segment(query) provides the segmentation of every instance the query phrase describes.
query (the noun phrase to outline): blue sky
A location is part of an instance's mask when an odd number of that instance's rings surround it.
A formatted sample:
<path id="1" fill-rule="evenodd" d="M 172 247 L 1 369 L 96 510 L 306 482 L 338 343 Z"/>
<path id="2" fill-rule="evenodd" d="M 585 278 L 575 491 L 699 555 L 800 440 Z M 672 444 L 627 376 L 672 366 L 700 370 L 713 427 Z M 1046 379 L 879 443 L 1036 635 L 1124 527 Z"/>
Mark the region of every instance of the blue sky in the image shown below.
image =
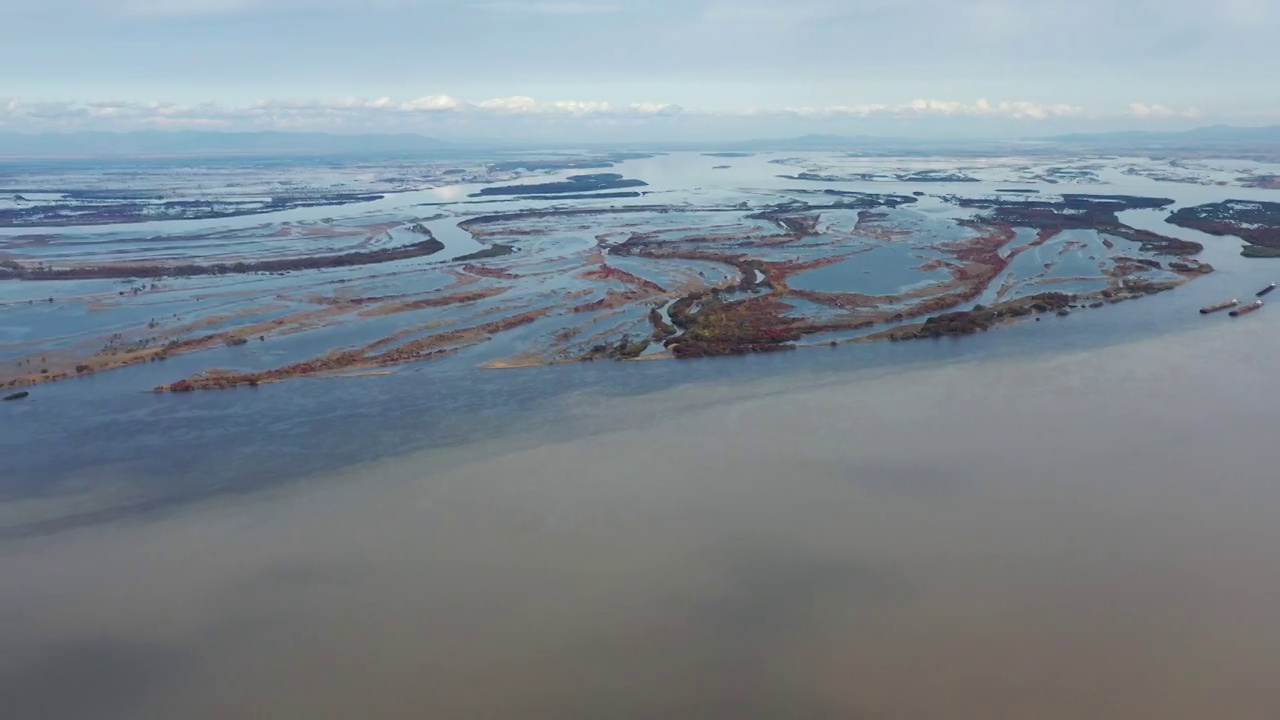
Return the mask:
<path id="1" fill-rule="evenodd" d="M 1271 45 L 1280 31 L 1280 0 L 793 0 L 785 3 L 750 0 L 492 0 L 0 0 L 7 33 L 0 47 L 0 130 L 183 128 L 416 132 L 459 140 L 517 133 L 540 138 L 714 138 L 826 132 L 935 136 L 1033 135 L 1065 131 L 1184 127 L 1219 122 L 1250 124 L 1280 122 L 1280 82 Z"/>

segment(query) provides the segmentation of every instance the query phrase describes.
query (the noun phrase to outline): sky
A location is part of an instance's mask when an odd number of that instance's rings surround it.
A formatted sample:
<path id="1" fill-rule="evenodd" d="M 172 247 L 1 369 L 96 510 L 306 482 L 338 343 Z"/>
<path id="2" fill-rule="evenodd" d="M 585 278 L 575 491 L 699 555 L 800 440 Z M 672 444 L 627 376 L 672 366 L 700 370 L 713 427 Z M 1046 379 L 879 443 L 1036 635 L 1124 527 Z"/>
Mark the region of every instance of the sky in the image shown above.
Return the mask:
<path id="1" fill-rule="evenodd" d="M 450 139 L 723 139 L 827 133 L 933 137 L 999 137 L 1126 129 L 1178 129 L 1216 123 L 1248 125 L 1280 123 L 1280 85 L 1271 44 L 1280 31 L 1279 0 L 502 0 L 0 0 L 5 31 L 0 48 L 0 131 L 182 129 L 410 132 Z"/>

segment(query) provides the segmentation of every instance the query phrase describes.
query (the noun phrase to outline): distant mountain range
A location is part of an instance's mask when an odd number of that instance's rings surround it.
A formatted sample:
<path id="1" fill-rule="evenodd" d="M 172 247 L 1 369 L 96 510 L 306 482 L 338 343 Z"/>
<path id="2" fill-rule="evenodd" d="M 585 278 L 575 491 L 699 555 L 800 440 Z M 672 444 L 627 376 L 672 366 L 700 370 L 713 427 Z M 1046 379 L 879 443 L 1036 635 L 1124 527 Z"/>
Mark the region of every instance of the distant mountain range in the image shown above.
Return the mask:
<path id="1" fill-rule="evenodd" d="M 517 139 L 507 138 L 491 143 L 465 142 L 454 143 L 415 134 L 366 134 L 358 135 L 288 132 L 158 131 L 135 131 L 131 132 L 85 132 L 28 134 L 0 133 L 0 157 L 52 158 L 61 157 L 147 157 L 406 155 L 429 153 L 474 153 L 478 151 L 544 151 L 554 147 L 546 142 L 522 144 Z M 871 136 L 806 135 L 791 138 L 709 142 L 648 142 L 636 144 L 639 148 L 655 151 L 679 150 L 764 151 L 813 151 L 936 145 L 940 143 L 908 139 Z M 620 143 L 586 143 L 580 148 L 598 151 L 618 150 Z"/>
<path id="2" fill-rule="evenodd" d="M 103 132 L 47 133 L 36 134 L 0 133 L 0 156 L 41 157 L 96 156 L 125 155 L 129 156 L 292 155 L 407 154 L 444 150 L 454 146 L 444 141 L 415 134 L 374 134 L 354 135 L 270 131 L 262 132 L 174 131 L 135 131 L 121 133 Z"/>
<path id="3" fill-rule="evenodd" d="M 506 138 L 491 143 L 451 142 L 415 134 L 347 134 L 284 132 L 152 131 L 18 134 L 0 132 L 0 157 L 52 158 L 63 157 L 179 157 L 361 156 L 474 155 L 478 152 L 545 152 L 554 146 L 548 142 L 521 144 L 518 139 Z M 587 143 L 578 149 L 608 152 L 627 146 L 634 150 L 752 152 L 787 151 L 852 151 L 875 154 L 927 154 L 940 151 L 956 155 L 983 155 L 1016 146 L 1022 151 L 1048 150 L 1057 144 L 1114 151 L 1124 149 L 1156 149 L 1243 148 L 1280 145 L 1280 126 L 1240 127 L 1217 125 L 1176 132 L 1141 131 L 1069 134 L 1044 137 L 973 140 L 951 140 L 859 135 L 810 134 L 798 137 L 736 141 L 698 142 Z"/>
<path id="4" fill-rule="evenodd" d="M 871 145 L 902 144 L 919 144 L 920 141 L 901 138 L 863 135 L 847 136 L 824 134 L 811 134 L 792 138 L 748 140 L 750 141 L 721 143 L 726 147 L 747 150 L 846 150 Z"/>
<path id="5" fill-rule="evenodd" d="M 450 142 L 415 134 L 342 134 L 285 132 L 163 131 L 135 131 L 131 132 L 87 132 L 30 134 L 0 133 L 0 157 L 152 156 L 156 157 L 265 156 L 411 155 L 425 153 L 472 153 L 479 151 L 545 151 L 555 148 L 551 142 L 520 142 L 518 138 L 506 138 L 493 142 Z M 725 141 L 684 141 L 625 143 L 594 142 L 565 144 L 597 152 L 610 152 L 624 146 L 650 151 L 730 151 L 735 152 L 804 151 L 920 151 L 941 146 L 960 151 L 967 148 L 988 150 L 1002 141 L 948 141 L 865 135 L 810 134 L 796 137 Z"/>
<path id="6" fill-rule="evenodd" d="M 1074 144 L 1120 146 L 1156 146 L 1160 147 L 1202 145 L 1280 144 L 1280 126 L 1241 127 L 1222 125 L 1213 125 L 1182 131 L 1163 132 L 1137 131 L 1102 133 L 1080 133 L 1037 138 L 1042 141 Z"/>
<path id="7" fill-rule="evenodd" d="M 946 139 L 930 139 L 872 136 L 809 135 L 792 138 L 720 143 L 717 147 L 746 150 L 861 150 L 937 148 L 951 150 L 970 148 L 990 150 L 994 146 L 1001 146 L 1052 143 L 1115 147 L 1180 147 L 1236 145 L 1280 145 L 1280 126 L 1244 127 L 1214 125 L 1182 131 L 1163 132 L 1155 131 L 1136 131 L 1068 134 L 1055 136 L 1000 140 Z"/>

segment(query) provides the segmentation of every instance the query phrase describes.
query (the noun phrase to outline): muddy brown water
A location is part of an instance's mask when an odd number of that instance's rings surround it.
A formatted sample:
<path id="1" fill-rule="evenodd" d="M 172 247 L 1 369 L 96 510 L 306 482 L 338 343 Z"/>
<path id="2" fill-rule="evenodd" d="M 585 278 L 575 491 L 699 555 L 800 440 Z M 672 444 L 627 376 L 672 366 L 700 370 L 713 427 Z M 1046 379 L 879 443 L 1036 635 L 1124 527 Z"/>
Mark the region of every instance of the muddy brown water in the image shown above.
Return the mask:
<path id="1" fill-rule="evenodd" d="M 1091 352 L 845 375 L 734 391 L 728 401 L 715 385 L 631 399 L 654 419 L 615 433 L 511 451 L 500 442 L 466 450 L 436 450 L 379 462 L 276 491 L 208 501 L 163 517 L 113 523 L 0 543 L 0 716 L 17 719 L 322 718 L 1144 718 L 1267 718 L 1280 716 L 1280 522 L 1280 497 L 1275 318 L 1267 310 L 1250 318 Z"/>

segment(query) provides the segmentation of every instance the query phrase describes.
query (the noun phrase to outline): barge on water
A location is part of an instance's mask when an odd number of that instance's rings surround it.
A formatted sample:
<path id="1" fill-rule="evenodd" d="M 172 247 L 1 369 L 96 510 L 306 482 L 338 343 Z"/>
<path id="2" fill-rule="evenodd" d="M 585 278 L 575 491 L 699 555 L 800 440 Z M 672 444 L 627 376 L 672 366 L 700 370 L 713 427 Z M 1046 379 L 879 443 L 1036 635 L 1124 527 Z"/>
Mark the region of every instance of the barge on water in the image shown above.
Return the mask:
<path id="1" fill-rule="evenodd" d="M 1208 314 L 1217 312 L 1237 306 L 1239 303 L 1239 299 L 1231 299 L 1231 300 L 1207 306 L 1200 309 L 1200 314 Z"/>
<path id="2" fill-rule="evenodd" d="M 1256 297 L 1261 297 L 1266 295 L 1275 290 L 1277 286 L 1277 284 L 1273 282 L 1261 290 L 1256 293 Z"/>
<path id="3" fill-rule="evenodd" d="M 1263 306 L 1263 301 L 1259 300 L 1255 300 L 1254 302 L 1231 311 L 1229 316 L 1236 317 L 1244 315 L 1259 309 Z"/>

